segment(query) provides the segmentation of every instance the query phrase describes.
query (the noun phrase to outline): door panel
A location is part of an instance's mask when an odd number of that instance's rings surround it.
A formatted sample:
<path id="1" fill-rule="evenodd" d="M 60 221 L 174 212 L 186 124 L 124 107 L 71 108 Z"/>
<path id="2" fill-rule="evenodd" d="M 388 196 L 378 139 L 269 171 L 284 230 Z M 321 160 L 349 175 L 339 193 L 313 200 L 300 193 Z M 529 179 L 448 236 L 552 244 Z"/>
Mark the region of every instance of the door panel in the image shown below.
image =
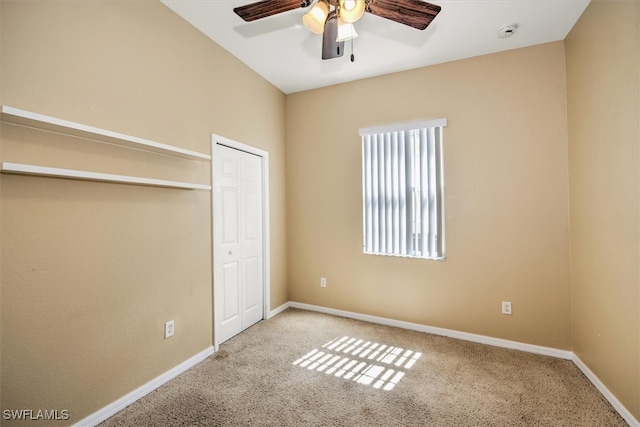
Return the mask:
<path id="1" fill-rule="evenodd" d="M 236 188 L 225 187 L 221 189 L 223 213 L 221 219 L 223 223 L 222 229 L 223 231 L 223 245 L 227 246 L 230 245 L 237 245 L 239 243 L 238 238 L 238 192 Z"/>
<path id="2" fill-rule="evenodd" d="M 224 307 L 222 319 L 222 324 L 227 324 L 240 318 L 239 301 L 240 303 L 240 290 L 238 266 L 238 262 L 232 262 L 223 266 L 223 276 L 222 291 L 223 289 L 222 299 L 224 302 Z"/>
<path id="3" fill-rule="evenodd" d="M 245 194 L 245 201 L 247 216 L 246 220 L 245 239 L 255 241 L 260 238 L 261 230 L 260 224 L 261 220 L 261 212 L 259 208 L 259 196 L 255 190 L 248 190 Z"/>
<path id="4" fill-rule="evenodd" d="M 242 318 L 243 328 L 249 327 L 263 318 L 262 301 L 263 294 L 262 271 L 262 204 L 261 159 L 253 155 L 244 156 L 242 172 L 243 204 L 241 216 L 243 225 L 241 234 L 243 255 L 244 289 L 244 297 L 242 301 Z"/>
<path id="5" fill-rule="evenodd" d="M 263 263 L 262 159 L 254 155 L 217 144 L 214 159 L 214 287 L 216 330 L 216 341 L 220 344 L 263 318 L 263 298 L 264 294 Z"/>
<path id="6" fill-rule="evenodd" d="M 257 258 L 247 258 L 245 261 L 245 277 L 247 278 L 246 283 L 246 297 L 244 307 L 245 311 L 251 310 L 258 306 L 259 298 L 258 299 L 260 281 L 259 279 L 258 262 Z"/>

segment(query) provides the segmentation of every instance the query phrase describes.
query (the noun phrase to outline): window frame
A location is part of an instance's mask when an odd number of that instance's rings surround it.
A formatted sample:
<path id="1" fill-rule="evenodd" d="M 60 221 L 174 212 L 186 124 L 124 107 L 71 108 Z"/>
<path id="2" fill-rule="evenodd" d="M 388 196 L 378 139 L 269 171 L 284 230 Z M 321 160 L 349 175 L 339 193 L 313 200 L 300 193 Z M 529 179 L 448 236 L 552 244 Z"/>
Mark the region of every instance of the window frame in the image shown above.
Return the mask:
<path id="1" fill-rule="evenodd" d="M 369 255 L 378 255 L 433 260 L 446 260 L 445 229 L 445 221 L 443 129 L 447 124 L 447 119 L 429 120 L 363 128 L 358 131 L 361 138 L 363 217 L 363 253 Z M 411 176 L 411 188 L 400 178 L 400 207 L 395 206 L 398 202 L 393 198 L 393 207 L 388 206 L 388 201 L 375 203 L 378 194 L 377 190 L 367 192 L 367 184 L 371 189 L 374 181 L 379 186 L 385 186 L 389 189 L 388 176 L 383 178 L 384 182 L 378 177 L 379 165 L 372 159 L 375 157 L 384 164 L 388 171 L 391 156 L 400 165 L 401 171 L 393 171 L 400 176 L 407 172 L 403 169 L 408 162 L 426 162 L 427 166 L 421 163 L 419 172 L 416 176 L 414 167 L 408 172 Z M 428 209 L 426 217 L 429 222 L 429 229 L 436 229 L 435 234 L 427 233 L 429 248 L 426 254 L 419 253 L 423 246 L 417 244 L 418 239 L 425 238 L 421 230 L 416 238 L 415 225 Z M 380 224 L 385 215 L 389 218 L 389 209 L 393 214 L 394 232 L 386 231 L 392 234 L 394 241 L 393 248 L 389 250 L 389 244 L 380 244 L 386 226 Z M 425 138 L 423 148 L 434 147 L 422 160 L 417 158 L 413 146 L 409 159 L 405 149 L 397 149 L 401 145 L 408 147 L 414 144 L 421 144 L 421 138 Z M 434 185 L 429 192 L 429 201 L 425 204 L 424 197 L 418 205 L 413 200 L 407 201 L 409 192 L 412 198 L 425 182 Z M 392 147 L 390 151 L 385 151 L 386 145 L 371 150 L 371 144 L 385 144 L 390 138 L 393 142 L 388 143 Z M 409 141 L 398 142 L 399 133 L 404 133 L 401 138 L 410 137 Z M 426 132 L 416 141 L 414 132 Z M 377 150 L 385 154 L 381 161 L 377 154 L 372 152 Z M 377 245 L 371 243 L 374 233 L 378 239 Z M 376 138 L 382 135 L 386 138 L 380 143 Z M 436 222 L 434 228 L 431 220 L 434 216 Z M 399 246 L 395 242 L 401 234 Z M 397 225 L 398 221 L 402 224 L 398 232 Z M 387 213 L 380 213 L 379 209 L 385 209 Z M 416 214 L 416 209 L 420 209 L 421 215 Z M 416 240 L 411 244 L 406 240 Z M 410 215 L 406 214 L 408 210 L 412 211 Z M 368 228 L 374 230 L 368 234 Z M 416 181 L 422 184 L 415 185 Z M 369 148 L 364 147 L 369 143 Z"/>

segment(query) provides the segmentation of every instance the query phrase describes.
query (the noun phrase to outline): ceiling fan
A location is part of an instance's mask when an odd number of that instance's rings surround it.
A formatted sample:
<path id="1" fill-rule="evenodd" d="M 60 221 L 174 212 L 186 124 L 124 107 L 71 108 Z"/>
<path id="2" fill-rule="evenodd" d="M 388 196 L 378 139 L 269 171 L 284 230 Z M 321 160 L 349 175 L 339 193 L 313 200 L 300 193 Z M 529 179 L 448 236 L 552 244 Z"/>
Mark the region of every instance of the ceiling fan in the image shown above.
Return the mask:
<path id="1" fill-rule="evenodd" d="M 312 32 L 323 35 L 322 59 L 338 58 L 343 55 L 345 41 L 354 39 L 357 35 L 353 24 L 366 12 L 421 30 L 425 29 L 433 20 L 441 10 L 440 6 L 420 0 L 317 0 L 316 4 L 303 17 L 304 24 Z M 306 8 L 312 4 L 314 0 L 263 0 L 234 8 L 234 12 L 245 21 L 249 22 L 299 8 Z M 354 57 L 352 52 L 351 60 L 353 63 Z"/>

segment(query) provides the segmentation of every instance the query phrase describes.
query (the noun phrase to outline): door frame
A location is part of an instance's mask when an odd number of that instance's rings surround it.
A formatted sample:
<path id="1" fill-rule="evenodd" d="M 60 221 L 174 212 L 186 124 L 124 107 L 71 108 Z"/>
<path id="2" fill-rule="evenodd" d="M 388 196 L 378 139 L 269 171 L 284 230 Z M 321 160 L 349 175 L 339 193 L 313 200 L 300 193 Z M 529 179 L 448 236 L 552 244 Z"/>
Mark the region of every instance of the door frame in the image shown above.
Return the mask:
<path id="1" fill-rule="evenodd" d="M 218 351 L 220 345 L 216 331 L 218 320 L 215 307 L 215 291 L 216 281 L 214 232 L 216 219 L 214 214 L 215 202 L 214 198 L 215 194 L 214 187 L 215 183 L 214 158 L 217 154 L 217 146 L 221 145 L 261 157 L 262 179 L 262 220 L 263 224 L 262 229 L 263 273 L 263 319 L 268 319 L 270 316 L 270 228 L 269 205 L 269 153 L 263 150 L 225 137 L 212 133 L 211 136 L 211 151 L 212 155 L 211 168 L 211 181 L 212 185 L 211 200 L 211 212 L 212 220 L 211 224 L 212 266 L 212 305 L 213 339 L 214 351 Z"/>

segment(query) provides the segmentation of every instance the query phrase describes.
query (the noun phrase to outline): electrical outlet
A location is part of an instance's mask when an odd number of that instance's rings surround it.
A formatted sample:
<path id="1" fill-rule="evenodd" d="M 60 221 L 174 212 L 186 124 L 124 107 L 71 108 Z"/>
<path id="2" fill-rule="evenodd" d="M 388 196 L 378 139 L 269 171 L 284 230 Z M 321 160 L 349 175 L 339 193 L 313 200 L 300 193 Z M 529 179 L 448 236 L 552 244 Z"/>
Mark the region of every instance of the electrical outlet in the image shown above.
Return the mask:
<path id="1" fill-rule="evenodd" d="M 321 276 L 320 282 L 320 286 L 324 288 L 327 286 L 327 282 L 326 278 L 322 277 Z"/>
<path id="2" fill-rule="evenodd" d="M 174 335 L 174 320 L 171 320 L 165 323 L 165 333 L 164 338 L 166 339 Z"/>
<path id="3" fill-rule="evenodd" d="M 512 309 L 511 302 L 503 301 L 502 301 L 502 314 L 512 315 Z"/>

